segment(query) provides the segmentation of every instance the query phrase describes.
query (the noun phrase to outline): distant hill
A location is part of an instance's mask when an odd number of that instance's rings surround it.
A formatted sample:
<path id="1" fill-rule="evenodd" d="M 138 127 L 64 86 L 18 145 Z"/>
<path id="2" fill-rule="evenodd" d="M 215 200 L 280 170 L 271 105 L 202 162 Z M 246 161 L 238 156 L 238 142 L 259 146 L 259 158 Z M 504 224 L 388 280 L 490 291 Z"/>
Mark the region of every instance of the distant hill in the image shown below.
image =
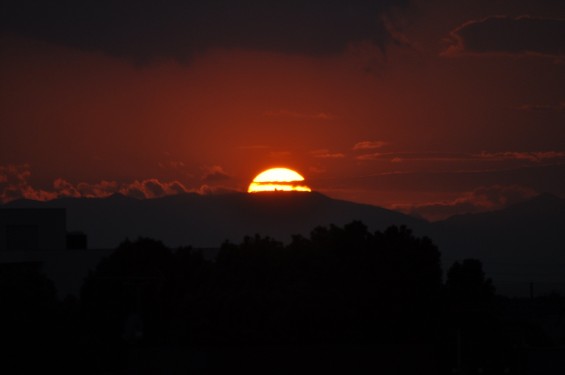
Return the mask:
<path id="1" fill-rule="evenodd" d="M 342 225 L 355 220 L 363 221 L 371 230 L 382 229 L 394 224 L 407 226 L 416 229 L 426 225 L 425 221 L 383 208 L 333 199 L 319 193 L 281 192 L 253 194 L 237 193 L 212 195 L 184 194 L 154 199 L 140 200 L 119 195 L 103 198 L 65 198 L 44 202 L 22 200 L 9 203 L 5 207 L 57 207 L 66 208 L 68 229 L 86 232 L 90 248 L 114 248 L 127 237 L 131 239 L 143 236 L 159 239 L 169 246 L 219 247 L 225 240 L 240 242 L 245 235 L 262 234 L 286 242 L 290 241 L 292 233 L 308 235 L 315 226 L 333 224 Z"/>
<path id="2" fill-rule="evenodd" d="M 471 257 L 480 259 L 484 263 L 486 272 L 493 278 L 497 287 L 500 291 L 513 289 L 528 290 L 531 281 L 538 292 L 554 289 L 565 290 L 565 200 L 550 194 L 543 194 L 529 200 L 498 211 L 454 216 L 443 221 L 430 224 L 428 235 L 432 238 L 442 251 L 445 262 Z"/>

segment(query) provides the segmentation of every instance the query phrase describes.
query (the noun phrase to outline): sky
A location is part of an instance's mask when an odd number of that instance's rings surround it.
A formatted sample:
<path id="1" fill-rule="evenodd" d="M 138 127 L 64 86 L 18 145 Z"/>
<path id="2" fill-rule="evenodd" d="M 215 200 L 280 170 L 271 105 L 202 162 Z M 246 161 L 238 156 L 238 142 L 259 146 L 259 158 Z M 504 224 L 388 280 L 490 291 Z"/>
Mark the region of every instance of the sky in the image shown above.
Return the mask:
<path id="1" fill-rule="evenodd" d="M 565 198 L 565 1 L 555 0 L 481 0 L 225 1 L 54 1 L 24 0 L 3 4 L 0 19 L 0 202 L 21 198 L 104 197 L 117 192 L 140 199 L 187 192 L 214 194 L 245 190 L 255 175 L 270 167 L 289 167 L 301 173 L 311 188 L 331 197 L 381 206 L 436 220 L 455 214 L 498 209 L 546 191 Z"/>

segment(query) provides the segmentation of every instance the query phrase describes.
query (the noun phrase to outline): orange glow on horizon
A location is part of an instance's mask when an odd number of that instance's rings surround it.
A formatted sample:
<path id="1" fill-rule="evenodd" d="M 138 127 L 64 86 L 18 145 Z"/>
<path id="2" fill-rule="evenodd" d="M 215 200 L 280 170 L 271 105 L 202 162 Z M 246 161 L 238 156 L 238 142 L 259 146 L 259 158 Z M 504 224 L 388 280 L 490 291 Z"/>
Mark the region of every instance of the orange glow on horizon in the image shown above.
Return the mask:
<path id="1" fill-rule="evenodd" d="M 248 188 L 248 193 L 271 191 L 296 191 L 309 192 L 312 190 L 307 186 L 300 183 L 304 181 L 304 177 L 295 171 L 287 168 L 271 168 L 261 173 L 254 178 Z"/>

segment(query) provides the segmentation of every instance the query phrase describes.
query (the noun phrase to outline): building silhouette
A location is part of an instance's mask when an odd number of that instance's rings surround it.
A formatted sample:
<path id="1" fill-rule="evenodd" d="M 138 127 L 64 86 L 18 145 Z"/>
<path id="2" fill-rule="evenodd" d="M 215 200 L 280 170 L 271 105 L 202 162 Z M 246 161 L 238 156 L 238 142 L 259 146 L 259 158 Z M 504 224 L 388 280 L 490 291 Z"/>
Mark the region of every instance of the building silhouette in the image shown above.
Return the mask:
<path id="1" fill-rule="evenodd" d="M 39 208 L 13 209 L 10 208 L 6 209 L 0 209 L 0 251 L 47 250 L 56 250 L 65 249 L 67 240 L 66 225 L 66 210 L 55 208 Z"/>
<path id="2" fill-rule="evenodd" d="M 53 281 L 61 297 L 71 294 L 77 295 L 84 278 L 96 265 L 101 258 L 111 253 L 112 249 L 102 249 L 92 250 L 87 248 L 87 236 L 82 232 L 67 232 L 66 208 L 2 208 L 0 212 L 0 269 L 7 270 L 40 270 L 45 273 L 47 277 Z"/>

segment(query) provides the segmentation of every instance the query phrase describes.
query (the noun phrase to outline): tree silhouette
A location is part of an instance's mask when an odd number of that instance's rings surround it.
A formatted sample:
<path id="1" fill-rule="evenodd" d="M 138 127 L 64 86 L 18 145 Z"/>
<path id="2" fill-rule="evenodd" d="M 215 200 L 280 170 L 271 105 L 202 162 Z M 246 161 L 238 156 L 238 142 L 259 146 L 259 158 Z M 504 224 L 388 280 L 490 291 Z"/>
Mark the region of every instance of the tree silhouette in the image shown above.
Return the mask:
<path id="1" fill-rule="evenodd" d="M 441 269 L 439 263 L 439 252 L 429 239 L 415 237 L 407 228 L 391 228 L 384 232 L 370 233 L 361 222 L 353 222 L 341 228 L 336 226 L 314 228 L 309 238 L 295 235 L 288 247 L 267 237 L 246 237 L 240 245 L 225 243 L 219 253 L 208 283 L 206 299 L 198 304 L 206 309 L 201 311 L 200 319 L 208 322 L 206 332 L 201 330 L 195 335 L 209 340 L 213 338 L 225 342 L 260 343 L 334 343 L 347 342 L 372 343 L 394 339 L 402 340 L 401 329 L 423 339 L 424 332 L 416 333 L 416 326 L 433 327 L 437 318 L 433 311 L 437 308 L 441 287 Z"/>
<path id="2" fill-rule="evenodd" d="M 456 262 L 448 269 L 445 289 L 450 303 L 458 307 L 456 308 L 470 310 L 485 309 L 491 305 L 493 301 L 495 293 L 495 289 L 491 279 L 486 278 L 483 270 L 481 261 L 474 259 L 464 259 L 461 263 Z"/>
<path id="3" fill-rule="evenodd" d="M 446 351 L 452 367 L 461 370 L 483 368 L 503 368 L 507 354 L 505 350 L 511 346 L 507 335 L 504 331 L 504 325 L 496 315 L 494 311 L 495 291 L 491 280 L 485 277 L 481 262 L 476 259 L 466 259 L 461 262 L 455 262 L 448 271 L 445 287 L 446 301 L 447 307 L 444 326 L 447 333 L 446 344 L 450 344 Z"/>
<path id="4" fill-rule="evenodd" d="M 57 316 L 59 308 L 54 284 L 42 273 L 40 262 L 23 262 L 21 263 L 8 263 L 0 264 L 0 343 L 3 349 L 2 359 L 0 363 L 6 369 L 11 368 L 20 373 L 33 372 L 40 370 L 42 366 L 49 366 L 53 365 L 54 344 L 59 344 L 60 328 Z M 34 360 L 30 361 L 28 356 L 34 356 Z"/>
<path id="5" fill-rule="evenodd" d="M 168 318 L 173 304 L 178 295 L 177 264 L 172 252 L 160 242 L 145 238 L 141 238 L 133 242 L 126 240 L 108 257 L 100 262 L 95 271 L 88 275 L 81 291 L 81 306 L 84 313 L 85 339 L 86 343 L 103 358 L 107 359 L 107 363 L 99 362 L 101 367 L 123 365 L 128 345 L 155 345 L 163 342 L 168 331 Z"/>

